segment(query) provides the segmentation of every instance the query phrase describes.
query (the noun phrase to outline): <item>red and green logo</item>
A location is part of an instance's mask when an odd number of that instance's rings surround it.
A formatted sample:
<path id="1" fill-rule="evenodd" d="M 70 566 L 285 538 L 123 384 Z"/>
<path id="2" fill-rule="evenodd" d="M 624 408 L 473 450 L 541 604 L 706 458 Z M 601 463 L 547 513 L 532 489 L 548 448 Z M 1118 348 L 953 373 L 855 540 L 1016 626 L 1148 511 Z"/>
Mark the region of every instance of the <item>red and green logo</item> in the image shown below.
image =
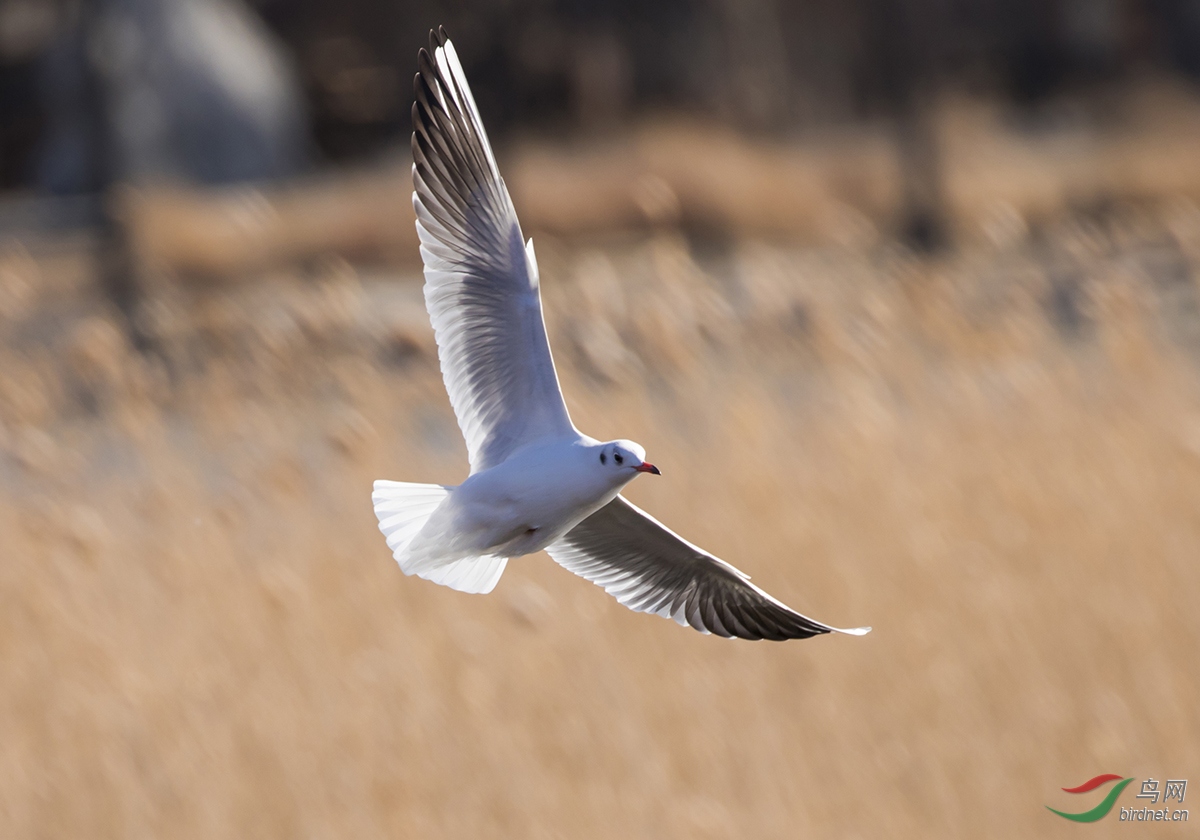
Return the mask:
<path id="1" fill-rule="evenodd" d="M 1125 778 L 1115 774 L 1101 774 L 1076 787 L 1061 789 L 1065 792 L 1073 794 L 1087 793 L 1114 781 L 1120 780 L 1108 793 L 1100 803 L 1093 808 L 1084 812 L 1072 813 L 1062 811 L 1046 806 L 1052 812 L 1066 819 L 1078 822 L 1087 823 L 1098 821 L 1107 815 L 1112 809 L 1118 797 L 1128 784 L 1133 781 L 1133 777 Z"/>

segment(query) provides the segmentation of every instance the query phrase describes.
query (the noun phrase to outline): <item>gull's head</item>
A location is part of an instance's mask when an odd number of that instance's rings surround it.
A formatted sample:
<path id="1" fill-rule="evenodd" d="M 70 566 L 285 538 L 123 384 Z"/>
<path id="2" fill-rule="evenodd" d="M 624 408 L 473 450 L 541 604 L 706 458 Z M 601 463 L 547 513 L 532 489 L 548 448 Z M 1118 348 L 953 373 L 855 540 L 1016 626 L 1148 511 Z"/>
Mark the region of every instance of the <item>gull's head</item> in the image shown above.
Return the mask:
<path id="1" fill-rule="evenodd" d="M 622 482 L 631 480 L 640 473 L 661 474 L 659 469 L 645 460 L 645 449 L 640 445 L 630 440 L 617 440 L 601 444 L 596 447 L 595 457 L 600 468 Z"/>

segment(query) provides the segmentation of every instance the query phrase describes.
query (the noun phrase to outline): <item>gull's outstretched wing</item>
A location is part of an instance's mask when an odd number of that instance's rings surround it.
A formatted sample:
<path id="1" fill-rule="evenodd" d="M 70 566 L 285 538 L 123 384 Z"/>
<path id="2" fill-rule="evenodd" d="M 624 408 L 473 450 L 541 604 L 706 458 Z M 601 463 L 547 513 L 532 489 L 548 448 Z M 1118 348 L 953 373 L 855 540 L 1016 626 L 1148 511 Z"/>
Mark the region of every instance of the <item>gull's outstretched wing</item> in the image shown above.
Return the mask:
<path id="1" fill-rule="evenodd" d="M 658 614 L 707 633 L 753 640 L 780 640 L 804 638 L 833 631 L 863 636 L 870 627 L 843 630 L 820 623 L 797 613 L 749 582 L 748 575 L 681 538 L 619 495 L 614 500 L 575 527 L 546 550 L 561 566 L 601 586 L 629 609 Z"/>
<path id="2" fill-rule="evenodd" d="M 413 117 L 414 201 L 426 282 L 423 290 L 435 333 L 445 385 L 468 447 L 472 473 L 501 463 L 512 451 L 533 440 L 565 436 L 574 432 L 563 398 L 550 352 L 541 307 L 538 272 L 531 241 L 525 246 L 513 205 L 497 165 L 458 58 L 443 29 L 431 35 L 430 51 L 420 50 Z"/>

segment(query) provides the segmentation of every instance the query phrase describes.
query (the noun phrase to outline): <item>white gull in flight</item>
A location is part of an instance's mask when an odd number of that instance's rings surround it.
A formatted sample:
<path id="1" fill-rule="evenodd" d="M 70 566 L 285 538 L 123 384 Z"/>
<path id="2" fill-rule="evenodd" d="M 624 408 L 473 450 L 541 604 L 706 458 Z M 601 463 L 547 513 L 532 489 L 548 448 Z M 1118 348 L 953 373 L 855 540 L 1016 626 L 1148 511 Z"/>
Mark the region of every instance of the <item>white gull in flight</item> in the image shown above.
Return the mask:
<path id="1" fill-rule="evenodd" d="M 545 549 L 559 565 L 599 585 L 630 609 L 662 615 L 706 633 L 755 640 L 804 638 L 833 631 L 862 636 L 871 628 L 840 630 L 795 612 L 751 583 L 745 573 L 681 538 L 621 496 L 620 490 L 641 473 L 660 475 L 639 444 L 626 440 L 600 442 L 578 431 L 569 417 L 550 352 L 540 301 L 538 270 L 532 240 L 526 242 L 453 45 L 441 30 L 431 34 L 430 51 L 420 50 L 413 115 L 414 200 L 426 282 L 424 292 L 436 338 L 445 385 L 469 451 L 471 475 L 457 487 L 376 480 L 372 499 L 380 527 L 402 571 L 464 592 L 487 593 L 495 587 L 509 559 Z"/>

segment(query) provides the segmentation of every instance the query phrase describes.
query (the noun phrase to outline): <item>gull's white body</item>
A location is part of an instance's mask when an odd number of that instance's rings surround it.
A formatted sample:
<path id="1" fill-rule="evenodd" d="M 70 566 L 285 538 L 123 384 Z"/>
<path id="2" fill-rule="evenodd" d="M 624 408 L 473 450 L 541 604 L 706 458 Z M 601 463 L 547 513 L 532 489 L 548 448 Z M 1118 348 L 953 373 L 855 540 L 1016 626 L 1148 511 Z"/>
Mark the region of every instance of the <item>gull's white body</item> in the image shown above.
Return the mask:
<path id="1" fill-rule="evenodd" d="M 438 344 L 442 373 L 470 455 L 471 475 L 457 487 L 376 481 L 373 500 L 380 527 L 402 571 L 466 592 L 487 593 L 495 586 L 509 559 L 545 549 L 560 565 L 598 584 L 631 609 L 663 615 L 707 633 L 751 639 L 803 638 L 837 629 L 800 615 L 753 585 L 744 573 L 684 540 L 619 496 L 621 489 L 641 472 L 658 473 L 638 444 L 624 440 L 600 442 L 579 432 L 570 419 L 552 361 L 541 309 L 538 268 L 531 240 L 526 244 L 454 49 L 441 31 L 420 54 L 414 110 L 414 203 L 426 277 L 425 297 Z M 869 628 L 840 631 L 861 635 Z"/>
<path id="2" fill-rule="evenodd" d="M 487 554 L 511 558 L 540 551 L 558 540 L 582 520 L 613 500 L 625 482 L 593 468 L 599 443 L 581 435 L 574 440 L 560 440 L 524 448 L 499 465 L 471 475 L 461 485 L 451 489 L 448 496 L 408 553 L 435 561 Z M 455 551 L 447 553 L 444 547 L 453 543 Z"/>

